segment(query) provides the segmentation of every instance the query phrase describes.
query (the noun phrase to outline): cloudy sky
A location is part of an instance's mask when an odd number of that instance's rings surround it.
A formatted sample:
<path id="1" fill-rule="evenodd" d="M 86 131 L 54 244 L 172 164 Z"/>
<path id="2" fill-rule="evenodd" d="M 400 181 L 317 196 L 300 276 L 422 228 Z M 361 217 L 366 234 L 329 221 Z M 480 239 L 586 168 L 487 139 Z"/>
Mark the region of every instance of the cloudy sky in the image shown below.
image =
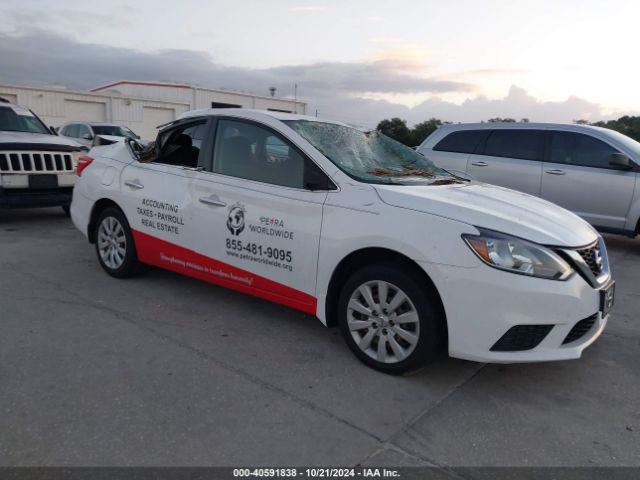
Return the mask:
<path id="1" fill-rule="evenodd" d="M 478 121 L 497 116 L 568 122 L 580 118 L 596 120 L 640 113 L 637 23 L 640 16 L 639 0 L 535 0 L 456 0 L 447 2 L 426 0 L 176 0 L 90 2 L 75 0 L 1 0 L 0 15 L 0 83 L 45 85 L 60 84 L 75 89 L 85 89 L 118 80 L 174 81 L 267 94 L 269 86 L 275 86 L 279 96 L 293 96 L 294 84 L 298 84 L 298 98 L 308 102 L 308 112 L 374 127 L 380 119 L 397 115 L 411 124 L 433 117 L 451 121 Z"/>

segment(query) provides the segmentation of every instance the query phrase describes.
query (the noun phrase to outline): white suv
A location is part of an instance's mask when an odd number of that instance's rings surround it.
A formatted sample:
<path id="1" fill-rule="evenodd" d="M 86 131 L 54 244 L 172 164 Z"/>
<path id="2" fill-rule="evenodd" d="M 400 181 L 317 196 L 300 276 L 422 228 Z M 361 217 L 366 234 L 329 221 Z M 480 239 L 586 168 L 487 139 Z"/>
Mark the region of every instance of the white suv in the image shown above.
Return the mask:
<path id="1" fill-rule="evenodd" d="M 364 132 L 341 123 L 282 113 L 233 109 L 193 111 L 160 130 L 154 150 L 138 153 L 135 141 L 123 140 L 93 148 L 79 164 L 71 212 L 73 223 L 95 246 L 98 261 L 108 274 L 121 278 L 135 273 L 137 263 L 150 264 L 298 309 L 319 318 L 325 324 L 339 323 L 347 344 L 363 362 L 384 372 L 399 373 L 421 366 L 445 345 L 452 356 L 480 361 L 513 362 L 574 359 L 603 332 L 613 301 L 613 288 L 604 242 L 592 227 L 577 216 L 544 200 L 499 187 L 459 180 L 410 149 L 377 132 Z"/>
<path id="2" fill-rule="evenodd" d="M 602 231 L 636 236 L 640 228 L 640 143 L 616 131 L 584 125 L 517 123 L 486 123 L 482 124 L 458 124 L 444 125 L 433 133 L 419 146 L 418 151 L 442 168 L 480 181 L 503 186 L 541 197 L 574 212 Z"/>
<path id="3" fill-rule="evenodd" d="M 25 108 L 0 99 L 0 207 L 35 207 L 60 206 L 68 213 L 73 187 L 76 177 L 75 170 L 77 161 L 83 151 L 89 150 L 72 140 L 57 136 L 31 111 Z"/>

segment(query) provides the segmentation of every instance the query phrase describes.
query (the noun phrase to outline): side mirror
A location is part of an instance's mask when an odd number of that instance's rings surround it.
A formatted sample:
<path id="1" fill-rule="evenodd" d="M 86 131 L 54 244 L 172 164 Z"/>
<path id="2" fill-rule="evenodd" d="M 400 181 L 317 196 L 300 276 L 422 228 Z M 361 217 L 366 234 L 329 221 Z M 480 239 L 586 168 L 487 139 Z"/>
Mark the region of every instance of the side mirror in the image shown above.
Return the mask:
<path id="1" fill-rule="evenodd" d="M 614 153 L 609 156 L 609 165 L 622 169 L 631 169 L 632 165 L 629 157 L 621 153 Z"/>
<path id="2" fill-rule="evenodd" d="M 89 133 L 86 133 L 82 135 L 82 138 L 86 140 L 93 140 L 94 136 Z"/>

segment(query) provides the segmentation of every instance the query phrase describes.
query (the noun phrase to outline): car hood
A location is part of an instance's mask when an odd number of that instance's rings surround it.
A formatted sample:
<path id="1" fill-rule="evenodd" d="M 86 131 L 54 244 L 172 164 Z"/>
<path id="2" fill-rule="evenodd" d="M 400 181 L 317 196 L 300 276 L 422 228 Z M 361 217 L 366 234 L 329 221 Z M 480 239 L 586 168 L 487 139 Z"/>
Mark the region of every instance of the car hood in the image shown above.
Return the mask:
<path id="1" fill-rule="evenodd" d="M 531 195 L 492 185 L 475 182 L 471 182 L 463 185 L 419 186 L 375 185 L 374 187 L 384 203 L 395 206 L 419 211 L 449 218 L 475 226 L 508 234 L 546 245 L 576 247 L 589 244 L 597 239 L 597 233 L 588 223 L 574 214 L 556 205 Z"/>
<path id="2" fill-rule="evenodd" d="M 0 148 L 4 149 L 9 148 L 15 148 L 32 147 L 37 146 L 42 149 L 44 146 L 53 145 L 60 147 L 80 147 L 81 145 L 75 141 L 68 138 L 50 134 L 45 134 L 22 132 L 4 131 L 0 131 Z"/>

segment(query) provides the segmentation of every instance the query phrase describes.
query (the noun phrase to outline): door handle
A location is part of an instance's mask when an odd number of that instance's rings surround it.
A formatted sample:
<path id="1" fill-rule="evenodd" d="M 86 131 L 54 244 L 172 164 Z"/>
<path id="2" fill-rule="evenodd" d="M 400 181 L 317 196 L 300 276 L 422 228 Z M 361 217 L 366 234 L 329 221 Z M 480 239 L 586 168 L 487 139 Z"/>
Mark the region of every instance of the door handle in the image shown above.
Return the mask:
<path id="1" fill-rule="evenodd" d="M 473 166 L 484 167 L 488 166 L 488 163 L 482 161 L 478 161 L 476 162 L 472 162 L 472 164 Z"/>
<path id="2" fill-rule="evenodd" d="M 143 189 L 144 187 L 145 186 L 141 184 L 139 180 L 135 179 L 136 180 L 126 181 L 124 183 L 125 185 L 133 189 Z"/>
<path id="3" fill-rule="evenodd" d="M 202 197 L 198 200 L 202 203 L 209 205 L 222 207 L 227 206 L 225 202 L 219 199 L 220 198 L 216 195 L 212 195 L 208 197 Z"/>
<path id="4" fill-rule="evenodd" d="M 567 173 L 563 170 L 559 169 L 554 169 L 550 170 L 546 170 L 546 173 L 554 175 L 564 175 Z"/>

